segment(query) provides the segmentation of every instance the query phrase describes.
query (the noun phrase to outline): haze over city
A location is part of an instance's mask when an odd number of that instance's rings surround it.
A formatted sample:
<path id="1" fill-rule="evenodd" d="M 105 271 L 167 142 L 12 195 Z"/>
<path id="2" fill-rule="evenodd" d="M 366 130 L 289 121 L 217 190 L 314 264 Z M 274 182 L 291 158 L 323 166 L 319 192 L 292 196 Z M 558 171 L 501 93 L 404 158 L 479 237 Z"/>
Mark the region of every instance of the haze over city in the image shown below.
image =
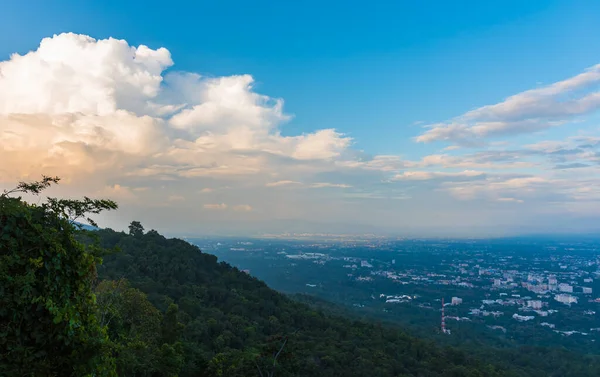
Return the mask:
<path id="1" fill-rule="evenodd" d="M 600 41 L 588 36 L 600 33 L 600 3 L 591 1 L 502 2 L 492 6 L 486 2 L 435 3 L 435 15 L 427 7 L 391 2 L 367 9 L 344 6 L 345 2 L 259 3 L 252 9 L 238 7 L 235 2 L 179 3 L 171 9 L 159 2 L 32 2 L 28 6 L 10 1 L 0 15 L 0 188 L 13 187 L 17 181 L 38 179 L 42 174 L 61 176 L 61 185 L 49 191 L 50 195 L 107 197 L 120 203 L 120 211 L 102 216 L 102 225 L 124 230 L 131 219 L 144 219 L 144 226 L 170 234 L 255 234 L 289 232 L 371 233 L 422 236 L 495 236 L 537 233 L 589 233 L 600 229 Z M 27 22 L 27 31 L 14 33 L 17 25 Z"/>

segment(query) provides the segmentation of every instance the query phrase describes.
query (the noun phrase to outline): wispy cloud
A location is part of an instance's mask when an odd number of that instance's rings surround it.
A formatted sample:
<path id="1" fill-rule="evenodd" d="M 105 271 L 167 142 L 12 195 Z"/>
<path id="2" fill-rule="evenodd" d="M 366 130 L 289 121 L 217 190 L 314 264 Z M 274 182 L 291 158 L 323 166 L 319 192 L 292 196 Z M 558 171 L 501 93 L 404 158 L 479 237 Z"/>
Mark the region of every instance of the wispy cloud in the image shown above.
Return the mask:
<path id="1" fill-rule="evenodd" d="M 583 168 L 590 167 L 590 165 L 582 163 L 571 163 L 567 164 L 561 164 L 557 165 L 552 169 L 559 170 L 570 169 Z"/>
<path id="2" fill-rule="evenodd" d="M 228 205 L 224 203 L 217 203 L 215 204 L 205 204 L 202 206 L 206 209 L 215 210 L 223 210 L 228 208 Z"/>
<path id="3" fill-rule="evenodd" d="M 478 177 L 482 177 L 486 174 L 484 172 L 469 170 L 458 172 L 441 172 L 419 171 L 413 171 L 405 172 L 398 174 L 393 177 L 393 180 L 406 180 L 417 181 L 437 179 L 460 179 Z"/>
<path id="4" fill-rule="evenodd" d="M 241 205 L 237 205 L 232 208 L 236 211 L 247 212 L 248 212 L 253 210 L 252 206 L 245 204 Z"/>
<path id="5" fill-rule="evenodd" d="M 348 188 L 352 187 L 351 185 L 338 183 L 331 183 L 322 182 L 318 183 L 314 183 L 309 186 L 309 187 L 314 188 Z"/>
<path id="6" fill-rule="evenodd" d="M 415 139 L 419 142 L 447 141 L 467 146 L 481 145 L 490 137 L 505 135 L 515 135 L 534 132 L 561 125 L 582 115 L 590 113 L 600 108 L 600 92 L 597 87 L 600 83 L 600 64 L 592 67 L 580 74 L 562 81 L 540 88 L 530 90 L 514 95 L 499 103 L 485 106 L 472 110 L 446 122 L 428 125 L 428 130 Z"/>
<path id="7" fill-rule="evenodd" d="M 265 185 L 265 186 L 270 187 L 289 186 L 294 185 L 301 185 L 301 183 L 296 181 L 288 180 L 282 180 L 280 181 L 270 182 Z"/>
<path id="8" fill-rule="evenodd" d="M 508 202 L 521 203 L 525 202 L 523 200 L 509 197 L 501 197 L 503 198 L 498 198 L 495 200 L 502 202 Z"/>
<path id="9" fill-rule="evenodd" d="M 448 146 L 442 149 L 445 151 L 448 151 L 457 150 L 461 148 L 460 146 L 456 145 L 452 145 Z"/>

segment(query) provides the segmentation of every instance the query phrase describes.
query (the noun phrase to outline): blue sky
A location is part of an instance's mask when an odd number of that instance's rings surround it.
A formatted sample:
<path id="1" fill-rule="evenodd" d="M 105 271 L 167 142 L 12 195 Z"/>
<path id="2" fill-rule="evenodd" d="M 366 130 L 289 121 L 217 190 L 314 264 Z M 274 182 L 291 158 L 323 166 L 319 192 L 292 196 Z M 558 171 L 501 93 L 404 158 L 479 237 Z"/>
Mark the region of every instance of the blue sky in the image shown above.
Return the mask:
<path id="1" fill-rule="evenodd" d="M 111 37 L 127 41 L 129 46 L 145 45 L 152 49 L 167 48 L 174 63 L 163 65 L 162 77 L 174 72 L 191 72 L 215 79 L 247 74 L 254 80 L 250 91 L 284 101 L 276 132 L 284 139 L 331 129 L 353 139 L 346 144 L 336 139 L 340 159 L 327 162 L 344 169 L 318 168 L 308 177 L 302 161 L 294 177 L 264 168 L 258 173 L 273 174 L 274 182 L 300 182 L 303 186 L 321 183 L 313 180 L 335 181 L 345 198 L 335 206 L 341 194 L 330 189 L 327 194 L 279 192 L 277 197 L 286 202 L 301 199 L 319 208 L 326 202 L 339 209 L 324 221 L 335 225 L 349 213 L 347 201 L 366 195 L 387 199 L 362 201 L 354 211 L 367 214 L 363 222 L 388 225 L 395 222 L 399 212 L 419 213 L 411 227 L 433 235 L 455 226 L 451 220 L 428 227 L 428 219 L 437 215 L 432 203 L 448 212 L 445 217 L 470 216 L 469 229 L 476 223 L 493 233 L 512 232 L 514 217 L 532 222 L 547 218 L 548 203 L 562 203 L 565 213 L 554 211 L 551 218 L 569 218 L 574 231 L 584 231 L 592 215 L 564 209 L 573 207 L 564 195 L 591 185 L 585 178 L 596 175 L 593 153 L 556 161 L 556 145 L 541 157 L 540 147 L 524 147 L 551 140 L 573 149 L 582 140 L 572 138 L 595 137 L 598 129 L 595 108 L 572 116 L 548 117 L 533 114 L 525 122 L 561 122 L 560 126 L 547 127 L 512 124 L 509 132 L 476 134 L 477 144 L 463 138 L 436 136 L 421 142 L 414 140 L 439 123 L 444 127 L 468 111 L 503 102 L 507 97 L 569 79 L 600 63 L 600 3 L 596 1 L 455 1 L 298 2 L 264 1 L 247 2 L 231 1 L 127 1 L 31 1 L 27 4 L 8 0 L 0 13 L 0 61 L 10 62 L 10 54 L 36 50 L 42 39 L 68 31 L 101 40 Z M 584 183 L 577 187 L 527 187 L 524 192 L 482 195 L 510 206 L 519 202 L 525 208 L 486 208 L 476 199 L 467 202 L 452 174 L 476 177 L 485 174 L 488 185 L 476 193 L 500 190 L 509 179 L 541 179 L 558 184 L 573 177 L 555 176 L 554 167 L 568 164 L 590 164 L 576 176 Z M 223 224 L 238 224 L 233 228 L 248 229 L 245 222 L 258 221 L 267 225 L 283 216 L 299 223 L 311 222 L 309 212 L 290 210 L 287 205 L 273 204 L 261 212 L 259 204 L 272 197 L 262 181 L 254 187 L 239 186 L 237 193 L 215 199 L 219 203 L 197 203 L 201 208 L 224 203 L 243 194 L 255 202 L 249 214 L 221 215 Z M 346 171 L 350 159 L 358 157 L 362 161 L 392 155 L 403 160 L 402 167 Z M 519 160 L 523 165 L 491 168 L 503 176 L 496 177 L 478 159 L 491 151 L 497 155 L 495 162 Z M 101 180 L 101 186 L 135 189 L 130 173 Z M 34 104 L 18 103 L 11 107 L 35 114 L 55 93 Z M 424 157 L 443 155 L 470 161 L 434 164 L 422 162 Z M 123 210 L 136 216 L 148 214 L 150 209 L 125 202 Z M 210 186 L 205 182 L 178 182 L 180 187 Z M 396 184 L 392 189 L 380 182 L 410 180 L 411 184 Z M 50 166 L 36 162 L 18 175 L 34 174 L 31 166 Z M 549 230 L 552 224 L 543 222 L 531 231 Z M 411 171 L 421 172 L 418 179 L 406 173 Z M 429 197 L 409 193 L 416 190 L 419 194 L 429 190 Z M 215 186 L 232 187 L 231 183 L 217 182 Z M 211 163 L 218 165 L 223 161 L 211 156 Z M 357 223 L 347 229 L 354 231 L 364 224 Z M 592 94 L 598 83 L 592 79 L 590 88 Z M 478 127 L 477 119 L 465 127 Z M 180 194 L 187 202 L 190 191 Z M 483 121 L 493 116 L 482 112 Z M 398 196 L 410 198 L 388 202 Z M 140 112 L 124 105 L 123 110 Z M 529 190 L 545 190 L 534 195 Z M 333 154 L 320 154 L 331 160 Z"/>
<path id="2" fill-rule="evenodd" d="M 284 130 L 293 133 L 333 126 L 356 137 L 358 147 L 370 153 L 397 153 L 414 146 L 407 140 L 417 132 L 410 126 L 417 121 L 433 122 L 449 118 L 472 108 L 499 101 L 507 96 L 543 83 L 558 81 L 597 63 L 600 49 L 600 39 L 590 37 L 600 34 L 600 4 L 596 1 L 512 1 L 492 2 L 470 1 L 384 1 L 376 2 L 346 1 L 305 1 L 301 2 L 257 1 L 250 7 L 243 1 L 172 1 L 167 8 L 162 1 L 33 1 L 25 5 L 19 1 L 8 1 L 8 10 L 0 14 L 0 54 L 5 57 L 12 52 L 28 52 L 41 38 L 62 32 L 76 32 L 99 38 L 113 37 L 126 39 L 132 45 L 145 44 L 151 47 L 168 47 L 178 69 L 216 75 L 252 73 L 260 91 L 286 100 L 286 109 L 296 117 Z M 380 138 L 382 132 L 390 137 Z"/>

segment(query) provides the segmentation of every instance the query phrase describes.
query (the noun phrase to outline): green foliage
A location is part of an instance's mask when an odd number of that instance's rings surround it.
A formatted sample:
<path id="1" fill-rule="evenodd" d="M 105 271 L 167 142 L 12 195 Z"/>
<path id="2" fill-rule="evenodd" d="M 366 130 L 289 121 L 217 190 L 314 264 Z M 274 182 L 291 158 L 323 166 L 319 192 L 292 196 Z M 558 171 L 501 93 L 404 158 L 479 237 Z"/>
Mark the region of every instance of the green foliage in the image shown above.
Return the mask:
<path id="1" fill-rule="evenodd" d="M 140 222 L 138 221 L 132 221 L 129 226 L 129 234 L 133 236 L 139 237 L 143 235 L 144 233 L 144 228 Z"/>
<path id="2" fill-rule="evenodd" d="M 43 177 L 42 181 L 31 183 L 20 183 L 16 189 L 4 192 L 0 198 L 0 375 L 5 376 L 110 376 L 115 374 L 113 361 L 110 355 L 107 335 L 96 317 L 96 305 L 92 287 L 96 274 L 96 265 L 101 261 L 76 240 L 77 230 L 73 225 L 74 216 L 79 217 L 117 207 L 113 201 L 86 199 L 82 201 L 51 199 L 40 205 L 30 204 L 18 197 L 11 197 L 14 193 L 38 194 L 53 183 L 58 183 L 59 178 Z"/>
<path id="3" fill-rule="evenodd" d="M 183 325 L 177 321 L 178 310 L 177 305 L 171 305 L 164 316 L 148 300 L 146 294 L 135 288 L 131 288 L 126 280 L 122 279 L 117 281 L 102 281 L 96 289 L 99 317 L 102 324 L 106 325 L 116 359 L 118 375 L 123 376 L 177 376 L 183 364 L 182 346 L 179 342 L 181 330 Z"/>
<path id="4" fill-rule="evenodd" d="M 182 240 L 168 239 L 153 231 L 142 235 L 117 232 L 106 229 L 97 232 L 102 248 L 118 247 L 122 252 L 106 256 L 99 270 L 100 277 L 109 280 L 117 280 L 123 277 L 129 281 L 129 289 L 137 289 L 147 294 L 147 299 L 164 313 L 160 325 L 160 355 L 153 358 L 159 364 L 145 370 L 156 375 L 167 375 L 176 371 L 180 377 L 245 376 L 281 377 L 292 376 L 457 376 L 511 376 L 511 371 L 483 363 L 456 349 L 441 349 L 432 343 L 414 338 L 395 328 L 329 315 L 293 300 L 268 288 L 264 283 L 224 263 L 218 263 L 215 256 L 203 253 L 196 247 Z M 108 334 L 124 349 L 133 343 L 131 338 L 119 336 L 124 331 L 115 329 L 111 322 Z M 122 376 L 143 375 L 133 370 L 119 370 Z M 136 363 L 152 357 L 138 355 Z M 156 346 L 146 343 L 147 349 L 152 350 Z M 110 282 L 114 287 L 119 282 Z"/>
<path id="5" fill-rule="evenodd" d="M 85 197 L 81 200 L 59 199 L 53 198 L 49 198 L 46 207 L 49 210 L 64 219 L 69 219 L 73 222 L 83 217 L 89 224 L 97 228 L 97 224 L 91 217 L 86 216 L 88 213 L 97 214 L 105 210 L 112 210 L 117 209 L 117 204 L 111 200 L 101 199 L 92 199 L 88 197 Z"/>
<path id="6" fill-rule="evenodd" d="M 177 342 L 180 338 L 184 325 L 177 320 L 179 309 L 176 304 L 170 304 L 163 318 L 162 325 L 162 339 L 164 343 L 173 343 Z"/>

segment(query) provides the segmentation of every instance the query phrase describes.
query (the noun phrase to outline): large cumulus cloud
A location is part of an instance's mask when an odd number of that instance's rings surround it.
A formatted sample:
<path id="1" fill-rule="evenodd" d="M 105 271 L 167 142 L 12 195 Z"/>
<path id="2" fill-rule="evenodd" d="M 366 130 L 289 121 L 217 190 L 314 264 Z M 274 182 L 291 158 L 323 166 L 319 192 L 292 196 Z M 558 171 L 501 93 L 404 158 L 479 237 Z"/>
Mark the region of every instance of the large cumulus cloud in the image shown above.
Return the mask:
<path id="1" fill-rule="evenodd" d="M 102 173 L 110 176 L 160 173 L 165 170 L 185 176 L 213 174 L 226 175 L 271 172 L 275 163 L 283 158 L 308 161 L 332 159 L 341 155 L 351 143 L 350 139 L 332 129 L 324 129 L 307 135 L 281 136 L 279 127 L 290 118 L 283 111 L 283 101 L 256 93 L 253 88 L 253 78 L 249 75 L 221 77 L 205 77 L 192 73 L 164 71 L 174 64 L 166 48 L 152 49 L 146 46 L 131 46 L 124 40 L 111 39 L 97 40 L 87 36 L 68 33 L 44 39 L 36 50 L 23 55 L 13 54 L 8 61 L 0 62 L 0 136 L 2 168 L 2 178 L 28 177 L 44 173 L 55 173 L 67 176 Z"/>

